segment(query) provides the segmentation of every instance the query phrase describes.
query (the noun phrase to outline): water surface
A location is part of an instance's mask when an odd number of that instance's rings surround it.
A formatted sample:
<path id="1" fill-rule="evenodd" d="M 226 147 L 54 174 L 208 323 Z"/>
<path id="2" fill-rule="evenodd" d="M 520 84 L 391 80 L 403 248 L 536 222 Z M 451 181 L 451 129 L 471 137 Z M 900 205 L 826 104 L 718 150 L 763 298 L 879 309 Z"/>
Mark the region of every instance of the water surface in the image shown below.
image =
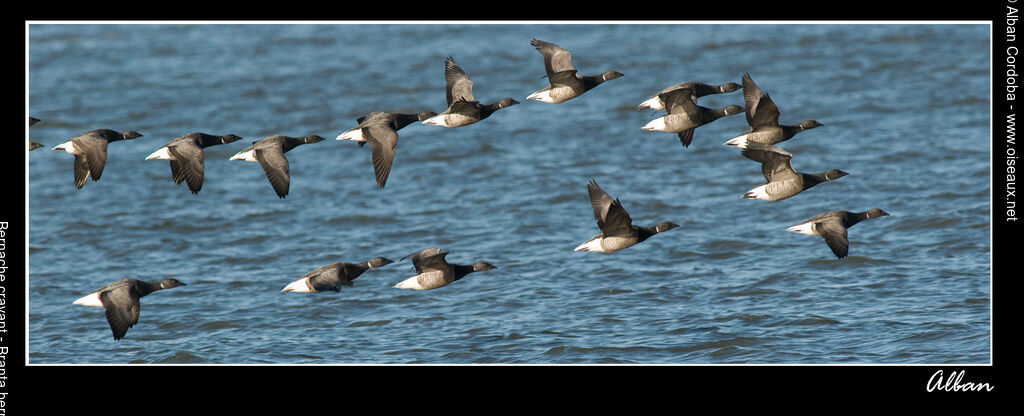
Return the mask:
<path id="1" fill-rule="evenodd" d="M 252 364 L 438 363 L 447 364 L 990 363 L 989 26 L 964 24 L 642 25 L 252 24 L 34 24 L 29 27 L 29 114 L 42 120 L 28 134 L 46 147 L 28 153 L 29 242 L 29 364 L 123 363 Z M 747 129 L 743 116 L 728 117 L 697 129 L 692 146 L 683 149 L 675 135 L 638 129 L 660 113 L 633 107 L 665 86 L 682 81 L 737 82 L 746 71 L 780 108 L 783 124 L 815 119 L 826 125 L 785 142 L 797 171 L 845 170 L 851 175 L 777 203 L 741 199 L 740 195 L 764 181 L 758 165 L 722 143 Z M 375 186 L 368 147 L 332 140 L 367 112 L 444 110 L 444 59 L 451 55 L 473 80 L 475 97 L 486 104 L 508 96 L 523 102 L 459 130 L 414 124 L 400 131 L 397 155 L 386 188 Z M 395 260 L 427 246 L 446 248 L 453 263 L 488 261 L 500 267 L 431 292 L 402 291 L 391 287 L 414 273 L 408 260 L 370 271 L 339 293 L 279 293 L 286 284 L 323 264 L 385 256 Z M 637 225 L 673 221 L 682 227 L 610 256 L 571 250 L 597 232 L 584 186 L 592 178 L 623 203 Z M 114 342 L 100 309 L 71 305 L 74 298 L 124 277 L 181 279 L 187 286 L 144 297 L 140 323 Z M 574 52 L 573 63 L 585 75 L 615 69 L 626 75 L 558 106 L 524 99 L 547 83 L 540 55 L 529 43 L 534 37 L 558 44 Z M 168 162 L 143 159 L 170 139 L 193 131 L 244 136 L 242 141 L 206 149 L 206 181 L 198 196 L 172 182 Z M 102 180 L 74 189 L 71 155 L 48 149 L 80 132 L 97 128 L 140 131 L 143 138 L 111 144 Z M 277 198 L 258 164 L 227 160 L 248 143 L 275 134 L 329 138 L 288 152 L 292 187 L 286 199 Z M 837 261 L 821 239 L 784 231 L 787 227 L 830 209 L 861 211 L 876 207 L 893 214 L 852 227 L 850 257 Z M 743 105 L 739 92 L 701 98 L 703 106 Z"/>

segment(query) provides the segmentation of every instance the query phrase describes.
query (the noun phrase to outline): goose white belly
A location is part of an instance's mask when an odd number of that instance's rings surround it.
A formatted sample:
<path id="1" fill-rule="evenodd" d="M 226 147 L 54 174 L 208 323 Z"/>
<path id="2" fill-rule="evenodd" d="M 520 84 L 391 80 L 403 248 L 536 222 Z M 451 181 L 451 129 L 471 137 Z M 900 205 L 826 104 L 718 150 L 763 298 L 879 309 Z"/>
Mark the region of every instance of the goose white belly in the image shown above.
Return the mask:
<path id="1" fill-rule="evenodd" d="M 394 288 L 402 289 L 425 290 L 434 289 L 443 286 L 447 284 L 444 279 L 445 273 L 438 271 L 431 271 L 433 272 L 424 273 L 410 277 L 395 285 Z"/>
<path id="2" fill-rule="evenodd" d="M 599 235 L 584 243 L 576 247 L 573 251 L 588 251 L 602 253 L 611 253 L 631 246 L 636 243 L 636 240 L 631 238 L 615 237 L 602 237 Z"/>
<path id="3" fill-rule="evenodd" d="M 424 290 L 425 288 L 421 286 L 417 278 L 419 276 L 412 276 L 402 281 L 394 286 L 394 288 L 403 289 Z"/>
<path id="4" fill-rule="evenodd" d="M 767 192 L 767 188 L 768 184 L 764 184 L 752 189 L 742 196 L 744 198 L 753 199 L 757 199 L 771 201 L 775 200 Z"/>
<path id="5" fill-rule="evenodd" d="M 661 100 L 658 96 L 654 96 L 643 102 L 637 107 L 640 109 L 649 108 L 655 110 L 664 110 L 664 105 Z"/>
<path id="6" fill-rule="evenodd" d="M 54 147 L 52 150 L 62 150 L 74 155 L 78 155 L 84 153 L 75 146 L 73 141 L 69 140 Z"/>
<path id="7" fill-rule="evenodd" d="M 478 122 L 478 120 L 462 114 L 454 113 L 442 113 L 424 120 L 421 124 L 433 125 L 451 128 L 460 127 Z"/>
<path id="8" fill-rule="evenodd" d="M 573 90 L 568 87 L 559 87 L 555 88 L 549 87 L 530 94 L 527 98 L 547 103 L 561 103 L 575 96 Z"/>
<path id="9" fill-rule="evenodd" d="M 550 89 L 545 89 L 533 93 L 528 96 L 527 99 L 537 100 L 543 102 L 554 103 L 554 99 L 550 96 Z"/>
<path id="10" fill-rule="evenodd" d="M 359 142 L 365 142 L 368 140 L 363 136 L 361 128 L 356 128 L 345 132 L 337 136 L 335 140 L 349 140 Z"/>
<path id="11" fill-rule="evenodd" d="M 788 231 L 794 232 L 802 234 L 815 236 L 819 234 L 814 230 L 814 224 L 811 220 L 806 222 L 789 227 L 787 230 Z"/>
<path id="12" fill-rule="evenodd" d="M 747 149 L 748 145 L 747 139 L 750 134 L 744 134 L 731 139 L 724 143 L 724 145 L 738 147 L 738 148 Z"/>
<path id="13" fill-rule="evenodd" d="M 240 160 L 254 162 L 258 162 L 255 156 L 255 149 L 247 149 L 249 150 L 244 150 L 232 156 L 229 160 Z"/>
<path id="14" fill-rule="evenodd" d="M 318 292 L 314 289 L 311 289 L 308 284 L 308 278 L 302 278 L 292 282 L 280 291 L 283 292 L 296 292 L 307 293 Z"/>
<path id="15" fill-rule="evenodd" d="M 175 160 L 174 156 L 170 153 L 168 147 L 164 146 L 159 149 L 148 156 L 147 156 L 145 160 L 159 159 L 166 160 Z"/>
<path id="16" fill-rule="evenodd" d="M 85 306 L 103 307 L 101 300 L 100 302 L 99 292 L 97 291 L 84 296 L 74 301 L 73 304 Z"/>

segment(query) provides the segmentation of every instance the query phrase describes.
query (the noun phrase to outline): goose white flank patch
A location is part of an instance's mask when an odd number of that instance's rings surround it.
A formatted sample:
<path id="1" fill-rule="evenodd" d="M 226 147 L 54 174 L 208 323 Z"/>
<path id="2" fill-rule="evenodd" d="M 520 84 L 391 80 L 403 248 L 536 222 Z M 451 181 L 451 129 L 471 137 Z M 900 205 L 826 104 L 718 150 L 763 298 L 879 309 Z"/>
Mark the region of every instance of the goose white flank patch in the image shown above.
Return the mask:
<path id="1" fill-rule="evenodd" d="M 543 56 L 547 77 L 549 82 L 548 86 L 529 95 L 527 99 L 535 100 L 547 103 L 560 103 L 577 97 L 603 83 L 623 76 L 621 72 L 610 70 L 599 75 L 589 76 L 579 75 L 572 64 L 572 56 L 569 51 L 555 44 L 539 40 L 534 38 L 531 43 Z"/>
<path id="2" fill-rule="evenodd" d="M 340 134 L 336 138 L 336 140 L 345 140 L 358 142 L 365 143 L 368 139 L 363 136 L 361 127 L 358 126 Z"/>
<path id="3" fill-rule="evenodd" d="M 350 140 L 358 142 L 360 147 L 367 143 L 371 144 L 371 160 L 373 167 L 377 186 L 383 188 L 387 182 L 396 152 L 399 130 L 416 121 L 423 121 L 435 116 L 437 112 L 428 111 L 417 113 L 373 112 L 356 120 L 358 125 L 338 136 L 336 140 Z"/>
<path id="4" fill-rule="evenodd" d="M 655 110 L 665 110 L 665 103 L 659 95 L 680 89 L 694 89 L 694 95 L 698 98 L 709 95 L 727 93 L 733 92 L 742 88 L 742 85 L 732 82 L 719 85 L 713 85 L 700 82 L 687 81 L 671 85 L 663 89 L 637 106 L 635 110 L 641 110 L 649 108 Z"/>
<path id="5" fill-rule="evenodd" d="M 573 251 L 589 251 L 603 253 L 612 253 L 632 246 L 644 241 L 653 235 L 679 227 L 679 225 L 671 222 L 662 222 L 656 225 L 647 227 L 639 227 L 632 224 L 631 218 L 618 199 L 613 199 L 592 179 L 587 186 L 594 217 L 601 232 L 577 247 Z"/>
<path id="6" fill-rule="evenodd" d="M 136 131 L 128 131 L 121 133 L 108 129 L 95 129 L 80 134 L 54 147 L 53 150 L 62 150 L 74 156 L 73 174 L 76 188 L 81 189 L 89 176 L 95 181 L 100 180 L 106 161 L 108 143 L 116 141 L 134 139 L 143 136 Z"/>
<path id="7" fill-rule="evenodd" d="M 289 191 L 290 183 L 289 163 L 284 154 L 298 146 L 303 144 L 320 142 L 325 138 L 315 135 L 306 136 L 297 138 L 281 135 L 275 135 L 260 140 L 232 156 L 229 160 L 239 160 L 259 163 L 263 169 L 272 187 L 279 198 L 285 198 Z"/>
<path id="8" fill-rule="evenodd" d="M 848 229 L 862 221 L 891 215 L 877 207 L 863 212 L 853 212 L 837 210 L 824 213 L 788 228 L 787 231 L 808 235 L 822 237 L 836 257 L 840 259 L 847 257 L 849 250 Z"/>
<path id="9" fill-rule="evenodd" d="M 807 120 L 794 125 L 780 125 L 778 121 L 780 113 L 772 99 L 755 84 L 748 73 L 744 73 L 742 77 L 746 119 L 749 126 L 748 131 L 725 142 L 724 145 L 748 149 L 756 143 L 761 148 L 765 145 L 773 145 L 788 140 L 798 133 L 824 125 L 815 120 Z"/>
<path id="10" fill-rule="evenodd" d="M 400 289 L 423 290 L 430 290 L 445 286 L 461 279 L 471 273 L 494 269 L 498 267 L 486 262 L 479 262 L 469 265 L 451 264 L 447 262 L 445 256 L 450 252 L 442 251 L 438 248 L 428 248 L 416 252 L 402 258 L 410 258 L 416 270 L 417 274 L 402 281 L 393 287 Z"/>
<path id="11" fill-rule="evenodd" d="M 487 118 L 497 111 L 519 103 L 515 100 L 507 97 L 491 104 L 483 105 L 473 97 L 473 83 L 467 74 L 457 65 L 452 57 L 447 57 L 445 64 L 446 100 L 448 107 L 441 113 L 422 121 L 423 124 L 454 128 L 473 124 Z"/>
<path id="12" fill-rule="evenodd" d="M 820 173 L 808 174 L 795 171 L 792 165 L 792 154 L 778 147 L 771 145 L 763 145 L 757 148 L 745 149 L 740 154 L 750 159 L 761 163 L 762 173 L 767 181 L 744 194 L 742 198 L 770 201 L 780 201 L 796 195 L 818 184 L 837 179 L 849 174 L 841 170 L 831 169 Z"/>
<path id="13" fill-rule="evenodd" d="M 203 183 L 205 167 L 203 149 L 210 146 L 230 143 L 243 139 L 233 134 L 218 136 L 198 132 L 194 132 L 173 139 L 148 156 L 145 160 L 160 159 L 169 161 L 172 177 L 175 183 L 180 185 L 184 180 L 193 194 L 197 194 L 201 189 Z"/>
<path id="14" fill-rule="evenodd" d="M 124 337 L 128 329 L 138 323 L 141 309 L 140 298 L 159 290 L 168 289 L 186 285 L 176 279 L 165 279 L 158 281 L 147 282 L 131 278 L 127 278 L 109 284 L 86 295 L 74 301 L 73 304 L 87 306 L 102 307 L 105 311 L 105 315 L 115 340 L 119 340 Z"/>
<path id="15" fill-rule="evenodd" d="M 370 269 L 393 263 L 393 261 L 384 257 L 378 257 L 364 262 L 355 264 L 343 262 L 332 263 L 319 267 L 287 285 L 281 292 L 291 292 L 312 293 L 328 291 L 340 292 L 341 286 L 353 286 L 352 281 Z"/>

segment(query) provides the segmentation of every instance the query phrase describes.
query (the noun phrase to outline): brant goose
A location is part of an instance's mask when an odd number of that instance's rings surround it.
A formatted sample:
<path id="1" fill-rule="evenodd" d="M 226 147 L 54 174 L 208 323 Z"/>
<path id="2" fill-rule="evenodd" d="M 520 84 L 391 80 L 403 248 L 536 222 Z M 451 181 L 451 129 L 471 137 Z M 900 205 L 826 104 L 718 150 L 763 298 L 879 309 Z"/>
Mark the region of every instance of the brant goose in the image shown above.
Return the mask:
<path id="1" fill-rule="evenodd" d="M 243 139 L 233 134 L 218 136 L 197 132 L 193 132 L 172 140 L 148 156 L 145 160 L 158 159 L 169 160 L 173 180 L 179 185 L 185 180 L 191 192 L 196 195 L 201 189 L 204 178 L 204 156 L 203 149 L 210 146 L 229 143 Z"/>
<path id="2" fill-rule="evenodd" d="M 99 180 L 103 171 L 107 154 L 107 147 L 109 142 L 121 140 L 129 140 L 143 136 L 135 131 L 128 131 L 121 133 L 107 129 L 95 129 L 80 134 L 53 148 L 53 150 L 63 150 L 74 155 L 74 175 L 76 188 L 81 189 L 89 175 L 95 181 Z"/>
<path id="3" fill-rule="evenodd" d="M 240 160 L 260 163 L 268 179 L 279 198 L 284 198 L 288 194 L 290 181 L 289 170 L 289 164 L 284 154 L 299 145 L 319 142 L 325 139 L 316 135 L 312 135 L 296 138 L 280 135 L 275 135 L 259 140 L 233 156 L 228 160 Z"/>
<path id="4" fill-rule="evenodd" d="M 393 263 L 392 260 L 382 257 L 378 257 L 362 263 L 354 264 L 343 262 L 337 262 L 322 266 L 306 274 L 299 279 L 287 285 L 281 292 L 301 292 L 310 293 L 328 291 L 340 292 L 341 286 L 353 286 L 352 281 L 371 268 L 378 267 Z"/>
<path id="5" fill-rule="evenodd" d="M 444 257 L 450 252 L 443 252 L 438 248 L 428 248 L 411 254 L 402 258 L 403 261 L 405 257 L 410 257 L 418 275 L 410 277 L 395 285 L 394 288 L 420 290 L 426 290 L 435 289 L 449 284 L 462 278 L 470 273 L 495 269 L 494 265 L 484 262 L 479 262 L 469 265 L 449 264 Z"/>
<path id="6" fill-rule="evenodd" d="M 416 114 L 412 113 L 378 112 L 373 112 L 356 120 L 358 125 L 336 137 L 336 140 L 350 140 L 358 142 L 361 148 L 368 141 L 371 145 L 371 159 L 374 169 L 377 186 L 383 188 L 388 178 L 395 154 L 398 137 L 397 131 L 416 121 L 423 121 L 438 114 L 436 112 L 428 111 Z"/>
<path id="7" fill-rule="evenodd" d="M 421 122 L 425 124 L 452 128 L 460 127 L 475 123 L 488 117 L 496 111 L 520 103 L 512 98 L 506 98 L 491 104 L 483 105 L 474 98 L 472 90 L 473 83 L 466 73 L 456 64 L 452 57 L 447 57 L 445 64 L 446 98 L 448 108 L 441 113 Z"/>
<path id="8" fill-rule="evenodd" d="M 660 97 L 661 94 L 667 93 L 678 89 L 689 88 L 693 89 L 697 98 L 708 95 L 733 92 L 741 88 L 740 84 L 730 82 L 725 84 L 715 85 L 692 81 L 687 81 L 668 86 L 636 107 L 636 110 L 642 110 L 648 108 L 655 110 L 665 110 L 665 103 Z"/>
<path id="9" fill-rule="evenodd" d="M 679 225 L 671 222 L 663 222 L 651 227 L 638 227 L 632 224 L 631 218 L 618 199 L 613 199 L 599 187 L 595 180 L 591 180 L 587 187 L 595 219 L 601 232 L 596 235 L 586 242 L 576 247 L 573 251 L 592 251 L 602 253 L 610 253 L 630 247 L 647 239 L 655 234 L 679 227 Z"/>
<path id="10" fill-rule="evenodd" d="M 822 173 L 810 174 L 795 172 L 791 162 L 792 154 L 776 146 L 766 145 L 765 148 L 749 148 L 742 151 L 742 155 L 750 159 L 761 163 L 762 169 L 766 182 L 744 194 L 742 198 L 772 201 L 779 201 L 793 196 L 822 182 L 833 180 L 847 175 L 848 173 L 840 170 L 830 169 Z"/>
<path id="11" fill-rule="evenodd" d="M 668 114 L 657 118 L 644 125 L 640 130 L 651 131 L 661 131 L 677 133 L 683 147 L 688 147 L 693 138 L 694 129 L 702 125 L 710 123 L 722 117 L 743 113 L 743 109 L 736 105 L 730 105 L 724 108 L 713 109 L 697 105 L 696 101 L 697 97 L 693 88 L 683 88 L 659 94 L 659 98 L 665 103 Z"/>
<path id="12" fill-rule="evenodd" d="M 604 82 L 623 76 L 619 71 L 608 71 L 596 76 L 585 76 L 577 74 L 571 62 L 571 53 L 557 45 L 536 39 L 532 39 L 531 44 L 544 56 L 545 69 L 550 85 L 530 95 L 526 98 L 548 103 L 560 103 L 579 96 Z"/>
<path id="13" fill-rule="evenodd" d="M 33 141 L 29 141 L 28 149 L 29 151 L 42 147 L 42 144 Z M 28 125 L 31 126 L 42 120 L 30 116 L 29 118 L 28 116 Z"/>
<path id="14" fill-rule="evenodd" d="M 788 228 L 786 230 L 803 234 L 822 237 L 835 255 L 840 259 L 848 256 L 849 246 L 847 229 L 861 221 L 891 215 L 881 209 L 876 208 L 863 212 L 852 212 L 840 210 L 831 211 L 814 217 L 801 223 Z"/>
<path id="15" fill-rule="evenodd" d="M 746 110 L 746 119 L 750 127 L 747 132 L 724 143 L 724 145 L 733 146 L 746 149 L 752 142 L 767 145 L 773 145 L 791 138 L 797 133 L 823 125 L 816 120 L 807 120 L 795 125 L 780 126 L 778 122 L 779 112 L 778 108 L 767 94 L 762 92 L 752 80 L 748 73 L 744 73 L 742 77 L 744 98 Z"/>
<path id="16" fill-rule="evenodd" d="M 115 340 L 121 339 L 131 327 L 138 323 L 140 311 L 140 298 L 158 290 L 167 289 L 186 285 L 175 279 L 165 279 L 158 281 L 146 282 L 131 278 L 127 278 L 109 284 L 86 295 L 74 301 L 73 304 L 88 306 L 104 307 L 106 318 L 112 331 Z"/>

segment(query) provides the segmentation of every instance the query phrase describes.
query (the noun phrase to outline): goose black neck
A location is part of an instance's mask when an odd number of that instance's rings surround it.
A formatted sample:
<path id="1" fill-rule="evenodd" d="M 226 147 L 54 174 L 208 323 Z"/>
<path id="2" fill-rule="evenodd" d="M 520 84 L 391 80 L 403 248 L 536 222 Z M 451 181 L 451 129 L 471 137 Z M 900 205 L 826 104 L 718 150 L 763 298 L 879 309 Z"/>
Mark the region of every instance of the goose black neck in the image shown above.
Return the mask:
<path id="1" fill-rule="evenodd" d="M 410 124 L 419 120 L 419 114 L 408 114 L 402 113 L 396 115 L 392 124 L 393 129 L 397 131 L 401 129 Z"/>
<path id="2" fill-rule="evenodd" d="M 453 281 L 458 280 L 467 275 L 474 272 L 475 270 L 474 266 L 470 265 L 464 265 L 452 264 L 454 275 Z"/>
<path id="3" fill-rule="evenodd" d="M 785 126 L 781 126 L 784 138 L 788 139 L 792 137 L 798 133 L 804 130 L 801 126 L 797 125 L 787 125 Z"/>
<path id="4" fill-rule="evenodd" d="M 645 240 L 658 233 L 656 226 L 651 226 L 649 227 L 636 227 L 637 233 L 637 239 L 639 243 Z"/>
<path id="5" fill-rule="evenodd" d="M 138 281 L 136 284 L 136 289 L 139 297 L 145 296 L 155 291 L 163 289 L 159 281 L 148 282 L 142 281 Z"/>
<path id="6" fill-rule="evenodd" d="M 498 110 L 502 108 L 500 102 L 480 106 L 480 120 L 484 119 L 488 117 Z"/>
<path id="7" fill-rule="evenodd" d="M 802 173 L 805 189 L 818 184 L 829 180 L 826 176 L 825 172 L 818 173 L 810 174 Z"/>
<path id="8" fill-rule="evenodd" d="M 853 225 L 857 224 L 857 223 L 870 218 L 868 211 L 863 212 L 855 212 L 846 214 L 844 220 L 844 225 L 848 228 Z"/>

